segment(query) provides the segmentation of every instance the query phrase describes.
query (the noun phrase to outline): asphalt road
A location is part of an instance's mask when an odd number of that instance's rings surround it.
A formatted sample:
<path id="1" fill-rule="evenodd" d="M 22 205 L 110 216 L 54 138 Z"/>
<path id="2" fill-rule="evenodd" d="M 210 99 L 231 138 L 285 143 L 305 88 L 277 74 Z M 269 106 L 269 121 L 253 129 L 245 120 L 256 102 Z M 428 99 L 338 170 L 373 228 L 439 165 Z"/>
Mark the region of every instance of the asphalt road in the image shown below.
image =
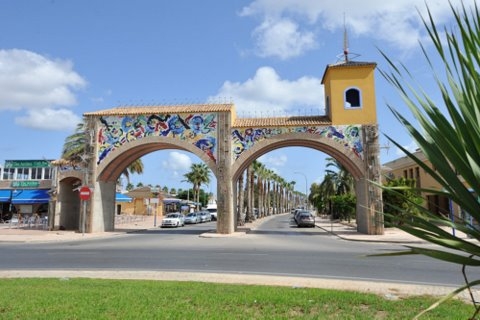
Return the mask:
<path id="1" fill-rule="evenodd" d="M 293 225 L 288 215 L 282 215 L 269 220 L 247 235 L 236 237 L 222 237 L 202 238 L 201 234 L 215 227 L 215 222 L 187 226 L 175 229 L 152 229 L 115 237 L 66 242 L 38 243 L 0 243 L 0 271 L 13 270 L 64 270 L 139 271 L 160 271 L 198 273 L 236 274 L 302 277 L 313 279 L 334 279 L 428 285 L 455 286 L 464 283 L 458 266 L 440 262 L 423 256 L 371 257 L 367 255 L 389 252 L 402 249 L 399 244 L 355 242 L 342 240 L 318 228 L 298 228 Z M 471 278 L 480 278 L 477 271 Z"/>

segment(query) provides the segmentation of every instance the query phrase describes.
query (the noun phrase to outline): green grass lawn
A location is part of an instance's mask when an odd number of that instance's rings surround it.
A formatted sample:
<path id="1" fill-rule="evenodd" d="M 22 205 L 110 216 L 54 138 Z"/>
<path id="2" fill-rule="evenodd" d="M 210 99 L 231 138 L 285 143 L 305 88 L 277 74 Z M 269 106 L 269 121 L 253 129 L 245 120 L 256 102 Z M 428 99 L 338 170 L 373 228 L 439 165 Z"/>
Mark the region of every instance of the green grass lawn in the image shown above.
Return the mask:
<path id="1" fill-rule="evenodd" d="M 388 300 L 373 294 L 306 288 L 221 284 L 192 282 L 119 280 L 87 279 L 83 278 L 37 279 L 0 279 L 0 319 L 184 319 L 369 319 L 410 319 L 436 300 L 431 297 L 414 297 L 396 300 Z M 468 319 L 473 313 L 473 307 L 455 299 L 426 314 L 420 319 Z"/>

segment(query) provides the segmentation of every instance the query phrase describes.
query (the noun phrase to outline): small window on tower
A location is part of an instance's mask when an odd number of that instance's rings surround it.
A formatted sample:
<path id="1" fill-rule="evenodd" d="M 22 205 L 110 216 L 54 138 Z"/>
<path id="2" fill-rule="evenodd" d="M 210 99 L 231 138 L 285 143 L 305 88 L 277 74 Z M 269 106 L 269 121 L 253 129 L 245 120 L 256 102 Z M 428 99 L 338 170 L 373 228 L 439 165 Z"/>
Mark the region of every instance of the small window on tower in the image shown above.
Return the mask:
<path id="1" fill-rule="evenodd" d="M 345 91 L 345 108 L 357 108 L 361 107 L 361 93 L 359 89 L 355 88 L 350 88 Z"/>

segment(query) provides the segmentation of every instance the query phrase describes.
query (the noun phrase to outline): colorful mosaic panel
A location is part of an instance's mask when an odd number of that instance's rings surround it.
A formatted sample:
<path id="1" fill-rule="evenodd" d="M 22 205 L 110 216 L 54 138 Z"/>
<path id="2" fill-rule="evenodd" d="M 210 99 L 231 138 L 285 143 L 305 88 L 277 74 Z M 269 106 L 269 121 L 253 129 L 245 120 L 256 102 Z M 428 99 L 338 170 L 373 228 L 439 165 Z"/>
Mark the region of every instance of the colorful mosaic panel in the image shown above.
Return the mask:
<path id="1" fill-rule="evenodd" d="M 217 129 L 217 113 L 209 113 L 207 114 L 159 114 L 132 116 L 108 116 L 99 118 L 99 129 L 97 137 L 97 142 L 99 146 L 97 157 L 97 164 L 99 164 L 112 152 L 116 149 L 129 142 L 149 136 L 156 136 L 169 137 L 188 142 L 197 147 L 210 157 L 214 161 L 216 161 Z"/>
<path id="2" fill-rule="evenodd" d="M 280 134 L 297 133 L 306 133 L 318 135 L 321 137 L 331 139 L 343 146 L 344 148 L 352 151 L 355 155 L 361 159 L 363 159 L 363 148 L 361 134 L 361 125 L 349 125 L 347 126 L 328 126 L 290 127 L 268 128 L 254 128 L 236 129 L 232 130 L 233 156 L 236 160 L 242 153 L 251 148 L 258 142 Z"/>

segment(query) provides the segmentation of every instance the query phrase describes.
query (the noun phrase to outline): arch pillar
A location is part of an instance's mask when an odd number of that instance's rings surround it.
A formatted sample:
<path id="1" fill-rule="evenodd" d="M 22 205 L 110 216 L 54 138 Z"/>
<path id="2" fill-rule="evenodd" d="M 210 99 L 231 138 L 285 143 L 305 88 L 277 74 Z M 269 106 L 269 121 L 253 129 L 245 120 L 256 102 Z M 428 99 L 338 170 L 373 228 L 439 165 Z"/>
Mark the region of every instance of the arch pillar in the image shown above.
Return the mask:
<path id="1" fill-rule="evenodd" d="M 381 188 L 374 185 L 374 183 L 381 184 L 381 167 L 379 157 L 378 125 L 363 126 L 363 133 L 365 149 L 365 154 L 364 169 L 365 175 L 356 181 L 357 207 L 357 215 L 356 219 L 358 231 L 365 234 L 376 235 L 384 235 L 384 229 L 383 207 L 382 198 L 382 192 Z"/>
<path id="2" fill-rule="evenodd" d="M 93 184 L 92 197 L 89 201 L 90 207 L 87 206 L 87 232 L 92 233 L 97 232 L 114 231 L 115 207 L 116 185 L 115 181 L 111 181 L 105 182 L 101 181 L 97 181 Z"/>
<path id="3" fill-rule="evenodd" d="M 85 223 L 85 232 L 89 233 L 114 231 L 115 200 L 116 194 L 116 179 L 111 179 L 103 180 L 99 178 L 99 168 L 96 163 L 97 145 L 94 138 L 98 130 L 96 122 L 93 118 L 87 118 L 86 123 L 87 128 L 86 133 L 86 147 L 85 151 L 86 167 L 84 170 L 84 184 L 91 188 L 91 197 L 87 202 L 82 204 L 80 223 L 80 230 L 83 230 L 83 223 Z M 85 221 L 83 220 L 85 216 Z"/>
<path id="4" fill-rule="evenodd" d="M 218 129 L 218 139 L 217 144 L 218 148 L 217 173 L 216 171 L 217 185 L 217 233 L 224 234 L 232 234 L 234 231 L 234 195 L 233 188 L 232 165 L 232 149 L 230 141 L 232 119 L 230 113 L 221 113 L 219 116 L 219 124 L 221 124 Z"/>

